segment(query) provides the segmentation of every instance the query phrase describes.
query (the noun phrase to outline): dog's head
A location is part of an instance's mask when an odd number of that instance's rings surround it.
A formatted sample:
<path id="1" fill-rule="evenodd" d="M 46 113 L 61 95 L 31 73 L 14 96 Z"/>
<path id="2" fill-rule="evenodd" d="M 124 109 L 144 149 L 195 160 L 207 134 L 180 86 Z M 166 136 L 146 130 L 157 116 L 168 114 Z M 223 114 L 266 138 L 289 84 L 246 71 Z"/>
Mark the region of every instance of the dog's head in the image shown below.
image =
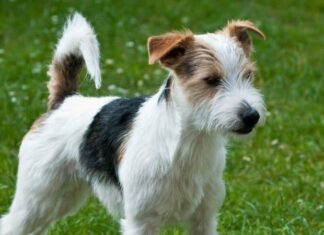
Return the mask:
<path id="1" fill-rule="evenodd" d="M 172 80 L 170 81 L 171 99 L 175 104 L 182 116 L 191 122 L 196 129 L 210 131 L 221 131 L 227 134 L 232 133 L 239 135 L 250 133 L 258 123 L 262 122 L 265 110 L 263 100 L 260 94 L 253 86 L 254 63 L 250 59 L 251 52 L 253 51 L 252 42 L 248 34 L 249 32 L 254 33 L 262 38 L 265 38 L 264 34 L 250 21 L 232 21 L 221 30 L 211 33 L 196 35 L 189 31 L 183 32 L 175 32 L 148 38 L 149 63 L 159 62 L 171 72 Z"/>

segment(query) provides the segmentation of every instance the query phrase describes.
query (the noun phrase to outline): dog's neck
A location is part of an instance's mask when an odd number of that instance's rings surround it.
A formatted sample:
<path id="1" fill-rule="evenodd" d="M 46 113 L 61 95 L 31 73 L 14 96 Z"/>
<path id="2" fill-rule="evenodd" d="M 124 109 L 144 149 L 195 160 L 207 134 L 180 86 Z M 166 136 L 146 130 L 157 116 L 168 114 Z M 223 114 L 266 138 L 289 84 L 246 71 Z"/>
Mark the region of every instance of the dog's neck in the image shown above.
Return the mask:
<path id="1" fill-rule="evenodd" d="M 193 126 L 190 118 L 183 115 L 179 112 L 179 108 L 173 99 L 171 85 L 173 77 L 169 75 L 166 82 L 161 86 L 160 91 L 150 98 L 145 106 L 149 106 L 143 114 L 147 116 L 150 112 L 150 119 L 146 121 L 150 122 L 151 129 L 147 131 L 152 134 L 151 139 L 156 146 L 156 150 L 161 151 L 160 157 L 165 157 L 171 163 L 179 161 L 201 161 L 198 159 L 193 159 L 203 155 L 211 155 L 215 149 L 223 149 L 226 143 L 226 138 L 222 136 L 222 134 L 215 132 L 212 133 L 200 130 Z"/>

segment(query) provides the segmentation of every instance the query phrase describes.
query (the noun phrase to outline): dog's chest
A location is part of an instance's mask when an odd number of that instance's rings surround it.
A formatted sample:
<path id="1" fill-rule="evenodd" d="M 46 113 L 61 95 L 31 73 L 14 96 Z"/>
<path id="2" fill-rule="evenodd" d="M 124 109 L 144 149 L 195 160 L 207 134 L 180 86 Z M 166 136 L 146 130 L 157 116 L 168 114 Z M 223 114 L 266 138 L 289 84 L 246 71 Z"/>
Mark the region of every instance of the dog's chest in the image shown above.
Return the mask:
<path id="1" fill-rule="evenodd" d="M 206 195 L 206 187 L 211 185 L 217 179 L 221 177 L 225 162 L 225 146 L 224 141 L 216 136 L 194 134 L 190 133 L 183 133 L 179 136 L 165 138 L 165 141 L 151 141 L 155 138 L 145 138 L 141 143 L 137 142 L 138 138 L 132 140 L 126 152 L 125 157 L 120 169 L 120 177 L 123 188 L 126 214 L 131 213 L 139 217 L 157 218 L 168 224 L 183 221 L 189 218 L 195 211 Z M 146 139 L 150 140 L 147 148 L 139 148 Z"/>
<path id="2" fill-rule="evenodd" d="M 207 179 L 200 178 L 198 180 L 193 177 L 187 176 L 185 178 L 171 177 L 162 183 L 156 198 L 156 212 L 163 218 L 168 221 L 178 221 L 188 217 L 194 212 L 198 205 L 201 201 L 204 193 L 204 187 L 206 183 Z"/>
<path id="3" fill-rule="evenodd" d="M 154 206 L 155 213 L 156 213 L 168 223 L 177 222 L 188 218 L 196 209 L 203 199 L 206 186 L 217 176 L 216 171 L 218 160 L 216 156 L 204 156 L 205 151 L 193 156 L 182 156 L 184 157 L 188 157 L 192 159 L 192 161 L 183 162 L 180 160 L 173 165 L 169 172 L 156 182 L 155 195 L 151 202 Z M 198 159 L 202 157 L 206 157 L 206 159 Z"/>

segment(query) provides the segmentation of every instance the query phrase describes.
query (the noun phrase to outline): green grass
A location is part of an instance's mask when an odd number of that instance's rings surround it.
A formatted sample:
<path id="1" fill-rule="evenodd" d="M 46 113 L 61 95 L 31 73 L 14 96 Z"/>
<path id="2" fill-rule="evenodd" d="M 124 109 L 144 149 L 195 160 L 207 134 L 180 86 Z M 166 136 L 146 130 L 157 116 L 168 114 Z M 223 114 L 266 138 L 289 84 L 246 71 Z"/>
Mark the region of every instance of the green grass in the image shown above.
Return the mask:
<path id="1" fill-rule="evenodd" d="M 6 213 L 14 193 L 17 167 L 17 151 L 23 135 L 29 128 L 34 119 L 46 110 L 46 72 L 58 34 L 67 15 L 76 9 L 84 14 L 94 25 L 101 43 L 102 56 L 101 63 L 104 81 L 102 88 L 97 92 L 90 81 L 83 79 L 80 89 L 84 95 L 116 95 L 129 96 L 141 94 L 151 94 L 156 91 L 166 74 L 159 66 L 149 66 L 147 62 L 146 40 L 149 35 L 158 34 L 176 29 L 190 28 L 195 32 L 213 31 L 222 26 L 231 18 L 252 19 L 267 35 L 267 41 L 254 40 L 256 51 L 254 56 L 259 68 L 256 84 L 264 94 L 269 112 L 266 125 L 258 130 L 255 136 L 248 141 L 231 143 L 225 175 L 227 190 L 227 196 L 220 215 L 219 230 L 222 234 L 236 235 L 241 234 L 273 234 L 296 235 L 324 234 L 324 75 L 323 71 L 324 41 L 324 4 L 322 0 L 303 1 L 299 0 L 247 1 L 215 1 L 205 0 L 176 3 L 167 3 L 160 1 L 105 1 L 101 0 L 89 1 L 9 1 L 1 0 L 0 5 L 0 126 L 0 214 Z M 96 199 L 90 199 L 84 207 L 75 215 L 55 224 L 48 234 L 118 234 L 118 223 L 114 222 Z M 181 230 L 171 229 L 163 234 L 182 234 Z"/>

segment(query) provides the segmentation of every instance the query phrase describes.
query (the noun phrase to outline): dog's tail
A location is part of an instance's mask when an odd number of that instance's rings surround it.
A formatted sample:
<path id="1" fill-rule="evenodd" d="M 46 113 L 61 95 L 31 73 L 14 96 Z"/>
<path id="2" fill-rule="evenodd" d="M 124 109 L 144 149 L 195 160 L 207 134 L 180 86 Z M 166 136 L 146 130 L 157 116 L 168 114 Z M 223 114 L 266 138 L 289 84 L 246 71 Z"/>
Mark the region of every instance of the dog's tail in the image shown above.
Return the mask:
<path id="1" fill-rule="evenodd" d="M 99 88 L 101 84 L 101 76 L 99 64 L 99 45 L 94 32 L 91 26 L 82 15 L 76 13 L 70 17 L 65 24 L 63 34 L 56 47 L 53 60 L 49 68 L 48 75 L 49 73 L 50 79 L 48 86 L 49 91 L 48 108 L 49 110 L 53 109 L 62 102 L 68 96 L 76 93 L 80 74 L 83 63 L 84 61 L 91 79 L 95 81 L 96 88 Z"/>

